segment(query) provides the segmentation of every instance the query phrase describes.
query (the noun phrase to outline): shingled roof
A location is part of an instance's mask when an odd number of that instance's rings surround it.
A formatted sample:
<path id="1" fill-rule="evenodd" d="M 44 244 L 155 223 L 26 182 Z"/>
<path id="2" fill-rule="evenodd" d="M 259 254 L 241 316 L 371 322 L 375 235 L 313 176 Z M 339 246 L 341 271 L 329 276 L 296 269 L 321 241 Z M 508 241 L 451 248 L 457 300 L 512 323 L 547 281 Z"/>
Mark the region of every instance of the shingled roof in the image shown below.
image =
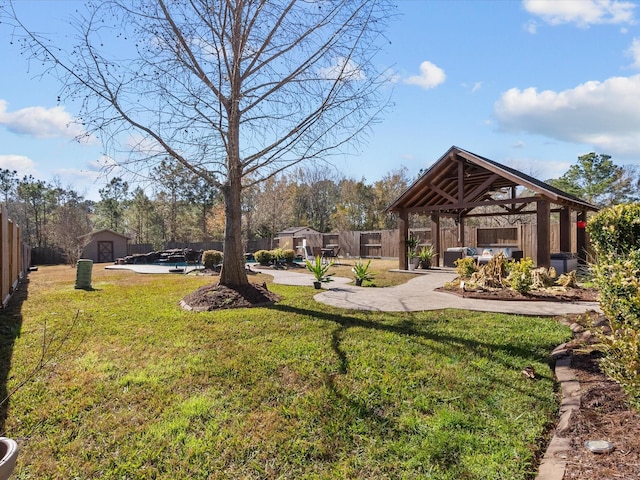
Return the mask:
<path id="1" fill-rule="evenodd" d="M 597 207 L 570 194 L 512 168 L 452 145 L 446 153 L 427 170 L 399 197 L 386 209 L 390 211 L 427 212 L 460 215 L 469 215 L 476 207 L 495 205 L 499 205 L 516 210 L 515 206 L 542 200 L 561 206 L 567 206 L 575 210 L 588 211 L 598 211 Z M 495 192 L 509 190 L 514 191 L 517 186 L 523 187 L 529 192 L 527 197 L 494 198 Z"/>

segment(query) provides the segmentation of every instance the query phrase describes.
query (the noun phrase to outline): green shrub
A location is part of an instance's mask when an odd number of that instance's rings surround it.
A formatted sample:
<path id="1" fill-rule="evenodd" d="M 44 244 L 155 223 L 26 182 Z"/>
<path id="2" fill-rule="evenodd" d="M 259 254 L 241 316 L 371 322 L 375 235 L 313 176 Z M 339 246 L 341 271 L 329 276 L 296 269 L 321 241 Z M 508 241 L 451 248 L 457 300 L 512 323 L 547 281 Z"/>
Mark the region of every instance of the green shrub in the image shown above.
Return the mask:
<path id="1" fill-rule="evenodd" d="M 461 278 L 465 279 L 469 278 L 478 270 L 475 259 L 472 257 L 464 257 L 459 259 L 455 260 L 456 272 Z"/>
<path id="2" fill-rule="evenodd" d="M 630 402 L 640 409 L 640 241 L 640 203 L 629 205 L 619 205 L 602 210 L 588 223 L 588 231 L 598 256 L 597 264 L 592 265 L 594 280 L 600 291 L 600 305 L 609 322 L 611 329 L 610 335 L 599 331 L 599 338 L 605 354 L 601 364 L 603 371 L 622 386 L 630 398 Z"/>
<path id="3" fill-rule="evenodd" d="M 427 269 L 431 268 L 433 259 L 436 254 L 435 250 L 434 250 L 433 246 L 424 246 L 418 251 L 418 256 L 423 269 Z"/>
<path id="4" fill-rule="evenodd" d="M 640 247 L 640 203 L 619 205 L 604 209 L 590 219 L 587 225 L 587 231 L 590 235 L 590 239 L 595 249 L 598 254 L 625 254 Z"/>
<path id="5" fill-rule="evenodd" d="M 533 282 L 532 272 L 534 268 L 534 264 L 531 258 L 527 257 L 517 262 L 508 262 L 508 268 L 509 274 L 507 278 L 507 282 L 512 289 L 522 294 L 528 293 L 531 289 Z"/>
<path id="6" fill-rule="evenodd" d="M 288 263 L 292 263 L 294 261 L 296 254 L 294 250 L 292 249 L 283 249 L 282 252 L 282 256 L 284 260 Z"/>
<path id="7" fill-rule="evenodd" d="M 222 262 L 223 255 L 222 252 L 215 250 L 205 250 L 202 255 L 202 263 L 205 268 L 211 269 L 218 265 Z"/>
<path id="8" fill-rule="evenodd" d="M 273 261 L 277 263 L 282 261 L 283 259 L 283 252 L 282 248 L 277 248 L 270 251 L 271 255 Z"/>
<path id="9" fill-rule="evenodd" d="M 629 398 L 629 403 L 633 405 L 636 409 L 640 409 L 640 377 L 637 372 L 640 372 L 640 334 L 638 330 L 630 328 L 617 328 L 609 335 L 600 334 L 600 339 L 606 354 L 604 358 L 600 361 L 600 366 L 606 374 L 620 384 L 627 394 Z"/>
<path id="10" fill-rule="evenodd" d="M 356 285 L 361 285 L 365 281 L 372 281 L 375 275 L 369 271 L 371 260 L 370 260 L 365 264 L 364 262 L 356 261 L 352 270 L 356 281 Z"/>
<path id="11" fill-rule="evenodd" d="M 272 262 L 273 258 L 273 255 L 271 251 L 265 250 L 259 250 L 254 253 L 254 258 L 256 261 L 262 265 L 268 265 Z"/>
<path id="12" fill-rule="evenodd" d="M 273 261 L 278 262 L 283 262 L 292 263 L 295 257 L 295 251 L 292 249 L 277 248 L 270 251 L 271 255 Z"/>
<path id="13" fill-rule="evenodd" d="M 329 282 L 333 280 L 330 277 L 334 274 L 329 274 L 328 271 L 333 265 L 335 263 L 332 261 L 328 263 L 324 264 L 321 256 L 316 256 L 313 264 L 308 260 L 304 260 L 309 271 L 314 275 L 315 281 L 320 282 Z"/>

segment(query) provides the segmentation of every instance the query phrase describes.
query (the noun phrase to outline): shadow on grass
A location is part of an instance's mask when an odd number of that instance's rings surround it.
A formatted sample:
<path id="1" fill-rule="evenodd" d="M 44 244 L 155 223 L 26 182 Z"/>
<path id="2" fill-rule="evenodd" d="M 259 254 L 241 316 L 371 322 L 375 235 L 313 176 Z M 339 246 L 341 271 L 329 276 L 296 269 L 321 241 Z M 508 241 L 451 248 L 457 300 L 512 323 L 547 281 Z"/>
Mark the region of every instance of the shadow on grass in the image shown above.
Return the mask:
<path id="1" fill-rule="evenodd" d="M 462 356 L 466 352 L 473 351 L 477 355 L 489 358 L 491 362 L 499 363 L 507 369 L 523 368 L 532 363 L 550 363 L 550 357 L 537 355 L 532 351 L 518 346 L 485 342 L 481 340 L 449 335 L 417 329 L 414 321 L 408 318 L 403 320 L 396 324 L 386 324 L 376 320 L 366 320 L 352 316 L 306 309 L 287 305 L 277 304 L 268 308 L 283 312 L 315 318 L 336 323 L 338 327 L 332 333 L 331 347 L 338 360 L 338 374 L 346 374 L 349 370 L 349 363 L 347 354 L 342 347 L 342 339 L 345 331 L 353 327 L 410 336 L 435 342 L 430 348 L 447 357 Z M 514 389 L 519 387 L 495 375 L 491 380 Z M 515 358 L 514 363 L 510 363 L 504 358 Z M 475 370 L 475 366 L 469 363 L 468 368 Z M 496 355 L 501 352 L 506 355 Z"/>
<path id="2" fill-rule="evenodd" d="M 490 391 L 498 387 L 510 390 L 515 394 L 544 402 L 548 400 L 543 393 L 531 389 L 527 384 L 530 380 L 522 378 L 521 382 L 514 381 L 514 375 L 504 375 L 505 370 L 518 373 L 527 365 L 550 362 L 549 356 L 524 345 L 510 344 L 501 340 L 499 336 L 493 335 L 492 339 L 471 337 L 462 332 L 458 334 L 440 331 L 437 324 L 441 322 L 454 322 L 459 313 L 451 310 L 451 320 L 440 314 L 432 316 L 433 320 L 423 319 L 419 314 L 409 313 L 393 319 L 394 323 L 386 323 L 384 314 L 363 312 L 361 316 L 329 310 L 320 311 L 287 305 L 279 304 L 269 307 L 286 315 L 299 315 L 336 324 L 331 332 L 330 347 L 337 360 L 337 366 L 334 372 L 325 374 L 324 384 L 333 398 L 328 403 L 327 409 L 334 409 L 338 412 L 351 411 L 360 419 L 368 421 L 368 426 L 382 438 L 402 438 L 403 427 L 393 412 L 388 409 L 385 402 L 371 401 L 365 391 L 362 395 L 344 388 L 339 376 L 350 374 L 349 351 L 344 345 L 348 338 L 348 329 L 355 328 L 371 332 L 389 333 L 412 338 L 423 344 L 425 348 L 454 362 L 462 362 L 463 367 L 459 372 L 473 371 L 474 382 L 481 391 Z M 420 451 L 425 464 L 435 465 L 447 472 L 457 470 L 461 478 L 471 474 L 467 472 L 461 455 L 465 432 L 434 428 L 432 432 L 425 434 L 429 440 Z M 458 397 L 434 399 L 433 409 L 440 405 L 445 409 L 448 402 Z M 466 361 L 466 354 L 472 359 L 485 358 L 489 361 L 482 367 L 483 362 Z M 552 373 L 539 375 L 538 379 L 551 380 Z M 460 383 L 466 383 L 466 378 L 460 378 Z M 549 352 L 553 346 L 549 344 Z"/>
<path id="3" fill-rule="evenodd" d="M 16 338 L 20 336 L 23 319 L 21 311 L 23 303 L 27 299 L 29 279 L 24 277 L 18 287 L 11 297 L 5 309 L 0 312 L 0 433 L 4 435 L 10 395 L 7 385 L 12 364 L 13 350 Z"/>

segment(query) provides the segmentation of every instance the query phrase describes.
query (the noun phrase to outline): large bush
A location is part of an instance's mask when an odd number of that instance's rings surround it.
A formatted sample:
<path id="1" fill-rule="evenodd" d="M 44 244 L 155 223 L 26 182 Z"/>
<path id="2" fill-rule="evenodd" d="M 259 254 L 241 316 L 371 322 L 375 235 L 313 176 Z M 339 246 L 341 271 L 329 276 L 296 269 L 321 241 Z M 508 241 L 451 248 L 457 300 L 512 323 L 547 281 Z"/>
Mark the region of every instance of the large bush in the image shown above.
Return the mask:
<path id="1" fill-rule="evenodd" d="M 591 219 L 587 226 L 587 231 L 597 253 L 606 255 L 613 254 L 625 255 L 631 251 L 640 248 L 640 203 L 619 205 L 608 208 L 602 210 Z"/>
<path id="2" fill-rule="evenodd" d="M 296 254 L 294 250 L 286 248 L 282 250 L 282 257 L 286 263 L 291 263 L 294 261 Z"/>
<path id="3" fill-rule="evenodd" d="M 604 371 L 612 378 L 623 386 L 630 397 L 632 403 L 640 408 L 640 204 L 614 206 L 599 212 L 589 223 L 587 227 L 598 256 L 597 264 L 593 265 L 594 278 L 600 290 L 600 305 L 611 326 L 611 334 L 600 333 L 600 339 L 606 354 L 601 364 Z"/>
<path id="4" fill-rule="evenodd" d="M 272 262 L 273 258 L 273 255 L 271 251 L 265 250 L 259 250 L 254 253 L 254 258 L 256 261 L 262 265 L 268 265 Z"/>
<path id="5" fill-rule="evenodd" d="M 202 263 L 205 268 L 212 269 L 221 263 L 223 256 L 222 252 L 215 250 L 205 250 L 202 255 Z"/>

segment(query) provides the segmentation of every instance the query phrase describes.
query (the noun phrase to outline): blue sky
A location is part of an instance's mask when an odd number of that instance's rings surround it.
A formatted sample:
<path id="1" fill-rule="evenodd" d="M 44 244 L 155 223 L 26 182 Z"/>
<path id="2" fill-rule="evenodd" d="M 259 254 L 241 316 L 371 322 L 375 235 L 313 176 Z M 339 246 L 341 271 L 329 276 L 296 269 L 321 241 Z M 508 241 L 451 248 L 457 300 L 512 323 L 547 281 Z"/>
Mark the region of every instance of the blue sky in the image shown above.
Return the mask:
<path id="1" fill-rule="evenodd" d="M 580 155 L 593 151 L 611 155 L 617 165 L 640 165 L 640 2 L 599 0 L 526 0 L 472 1 L 397 0 L 399 17 L 391 23 L 385 53 L 377 59 L 381 68 L 393 70 L 394 83 L 390 88 L 393 108 L 384 115 L 356 154 L 332 161 L 346 176 L 373 182 L 402 165 L 413 175 L 433 164 L 452 144 L 518 169 L 543 180 L 561 176 Z M 0 25 L 2 74 L 0 78 L 0 168 L 7 168 L 48 181 L 58 177 L 63 186 L 69 186 L 97 201 L 98 191 L 111 177 L 100 174 L 101 148 L 97 143 L 79 143 L 73 138 L 80 131 L 71 124 L 77 106 L 57 103 L 59 85 L 51 78 L 41 76 L 37 65 L 30 67 L 11 40 L 10 29 Z M 18 0 L 17 5 L 27 24 L 55 26 L 78 2 Z"/>

